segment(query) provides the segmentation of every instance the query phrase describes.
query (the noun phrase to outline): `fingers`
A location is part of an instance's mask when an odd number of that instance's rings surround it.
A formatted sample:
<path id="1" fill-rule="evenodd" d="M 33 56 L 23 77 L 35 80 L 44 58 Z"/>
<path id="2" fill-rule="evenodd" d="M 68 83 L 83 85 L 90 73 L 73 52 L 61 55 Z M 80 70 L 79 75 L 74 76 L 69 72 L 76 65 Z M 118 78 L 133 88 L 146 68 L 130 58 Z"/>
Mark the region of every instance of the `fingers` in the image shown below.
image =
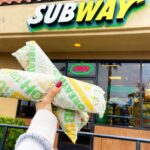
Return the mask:
<path id="1" fill-rule="evenodd" d="M 51 89 L 43 100 L 45 102 L 51 103 L 51 102 L 54 98 L 60 91 L 62 83 L 63 82 L 58 82 L 55 87 L 54 87 Z"/>

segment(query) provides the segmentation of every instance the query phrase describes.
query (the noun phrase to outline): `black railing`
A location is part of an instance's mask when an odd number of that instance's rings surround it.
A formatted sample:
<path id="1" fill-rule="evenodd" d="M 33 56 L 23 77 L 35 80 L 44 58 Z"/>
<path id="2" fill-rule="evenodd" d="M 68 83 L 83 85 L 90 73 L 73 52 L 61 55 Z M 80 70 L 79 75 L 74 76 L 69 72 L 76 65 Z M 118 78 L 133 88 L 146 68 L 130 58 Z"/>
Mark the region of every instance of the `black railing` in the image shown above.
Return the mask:
<path id="1" fill-rule="evenodd" d="M 96 137 L 103 138 L 114 139 L 127 141 L 131 141 L 136 142 L 136 150 L 140 150 L 140 144 L 141 142 L 146 143 L 150 143 L 150 139 L 138 138 L 128 137 L 124 136 L 120 136 L 112 135 L 102 134 L 87 132 L 78 132 L 78 135 L 83 136 Z M 8 134 L 8 130 L 9 128 L 18 129 L 23 129 L 25 130 L 29 127 L 25 126 L 20 126 L 12 125 L 4 124 L 0 124 L 0 127 L 3 127 L 4 129 L 4 135 L 1 143 L 0 144 L 0 150 L 4 150 L 6 139 Z M 56 131 L 59 133 L 63 133 L 63 131 L 59 129 Z"/>

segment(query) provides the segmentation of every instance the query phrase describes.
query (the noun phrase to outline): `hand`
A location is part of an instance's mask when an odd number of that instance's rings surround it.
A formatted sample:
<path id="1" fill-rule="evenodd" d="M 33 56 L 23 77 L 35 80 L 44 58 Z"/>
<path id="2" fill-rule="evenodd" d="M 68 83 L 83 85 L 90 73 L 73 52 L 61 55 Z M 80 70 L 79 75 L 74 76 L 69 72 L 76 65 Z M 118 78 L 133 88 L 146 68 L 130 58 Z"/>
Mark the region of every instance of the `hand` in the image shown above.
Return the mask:
<path id="1" fill-rule="evenodd" d="M 41 109 L 45 109 L 51 112 L 52 112 L 52 107 L 51 103 L 55 96 L 60 92 L 61 88 L 62 82 L 58 82 L 55 87 L 51 89 L 48 93 L 42 100 L 42 101 L 37 102 L 36 105 L 36 111 L 37 111 Z"/>

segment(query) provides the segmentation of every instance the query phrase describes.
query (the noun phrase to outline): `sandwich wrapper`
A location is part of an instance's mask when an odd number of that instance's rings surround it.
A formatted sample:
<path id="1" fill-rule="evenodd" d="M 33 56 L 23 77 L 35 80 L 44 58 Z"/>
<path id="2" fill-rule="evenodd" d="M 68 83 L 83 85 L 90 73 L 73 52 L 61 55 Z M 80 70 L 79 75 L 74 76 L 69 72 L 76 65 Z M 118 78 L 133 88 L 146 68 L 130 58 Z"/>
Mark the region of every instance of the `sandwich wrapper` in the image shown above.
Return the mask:
<path id="1" fill-rule="evenodd" d="M 60 125 L 64 131 L 72 141 L 74 144 L 77 139 L 77 132 L 80 131 L 83 126 L 87 123 L 89 118 L 87 113 L 97 113 L 101 118 L 105 111 L 106 106 L 106 102 L 104 98 L 104 91 L 98 86 L 81 81 L 67 77 L 62 75 L 53 64 L 42 50 L 35 41 L 26 42 L 26 46 L 23 47 L 16 52 L 11 55 L 15 56 L 21 65 L 26 71 L 6 69 L 0 69 L 0 97 L 9 97 L 26 100 L 36 101 L 40 101 L 47 93 L 51 88 L 53 88 L 58 81 L 62 81 L 62 88 L 53 101 L 53 111 L 58 119 Z"/>

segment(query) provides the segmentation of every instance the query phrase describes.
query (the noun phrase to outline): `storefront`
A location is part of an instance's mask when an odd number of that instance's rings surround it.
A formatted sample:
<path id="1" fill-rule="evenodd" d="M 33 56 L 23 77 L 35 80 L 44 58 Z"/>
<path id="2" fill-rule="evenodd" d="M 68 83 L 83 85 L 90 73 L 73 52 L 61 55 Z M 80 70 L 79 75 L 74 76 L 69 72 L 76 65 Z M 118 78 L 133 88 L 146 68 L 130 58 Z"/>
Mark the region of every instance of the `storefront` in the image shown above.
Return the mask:
<path id="1" fill-rule="evenodd" d="M 48 31 L 47 28 L 38 28 L 38 30 L 30 32 L 31 31 L 26 21 L 30 18 L 35 15 L 35 9 L 41 5 L 46 3 L 22 4 L 14 5 L 8 5 L 0 6 L 0 28 L 0 67 L 19 69 L 21 68 L 15 59 L 9 54 L 15 51 L 24 45 L 27 40 L 35 40 L 48 55 L 62 74 L 101 86 L 105 91 L 105 97 L 107 101 L 107 109 L 103 118 L 101 119 L 95 114 L 91 115 L 88 124 L 83 129 L 83 131 L 108 134 L 119 135 L 133 137 L 150 138 L 150 55 L 150 19 L 148 19 L 150 15 L 150 6 L 148 2 L 141 7 L 138 7 L 138 10 L 131 12 L 126 19 L 126 22 L 113 25 L 108 24 L 104 24 L 98 27 L 88 24 L 85 28 L 81 27 L 69 27 L 65 30 L 65 23 L 63 27 L 59 26 L 55 27 L 55 23 Z M 79 137 L 76 145 L 73 145 L 65 135 L 59 134 L 56 140 L 56 147 L 61 150 L 73 149 L 92 150 L 90 149 L 99 150 L 113 150 L 115 149 L 122 150 L 126 149 L 131 150 L 135 149 L 135 143 L 101 138 L 83 137 Z M 31 119 L 34 114 L 34 103 L 21 100 L 12 100 L 8 101 L 5 99 L 1 98 L 0 105 L 0 115 L 30 119 Z M 143 150 L 148 150 L 150 145 L 142 143 L 140 148 Z M 65 4 L 69 2 L 55 2 L 55 4 L 61 3 Z M 48 4 L 53 4 L 53 2 L 49 2 Z M 12 104 L 10 109 L 10 101 Z"/>

